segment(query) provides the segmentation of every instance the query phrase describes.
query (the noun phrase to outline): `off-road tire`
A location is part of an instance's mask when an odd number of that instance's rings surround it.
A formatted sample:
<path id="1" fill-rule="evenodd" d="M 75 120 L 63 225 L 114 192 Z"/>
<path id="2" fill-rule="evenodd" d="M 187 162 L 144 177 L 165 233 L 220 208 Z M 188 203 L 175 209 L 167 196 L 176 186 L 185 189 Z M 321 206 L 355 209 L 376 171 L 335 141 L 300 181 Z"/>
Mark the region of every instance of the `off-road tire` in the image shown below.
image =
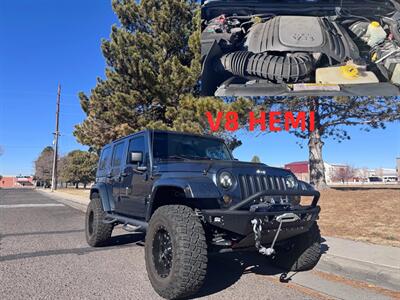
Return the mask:
<path id="1" fill-rule="evenodd" d="M 146 236 L 145 247 L 145 255 L 146 267 L 149 279 L 155 291 L 161 296 L 167 299 L 178 299 L 185 298 L 194 294 L 200 289 L 203 284 L 205 278 L 208 260 L 207 255 L 207 247 L 205 235 L 203 227 L 199 219 L 191 208 L 181 205 L 168 205 L 157 208 L 150 221 Z M 161 276 L 157 270 L 156 265 L 156 260 L 153 248 L 157 249 L 155 237 L 160 230 L 166 231 L 170 237 L 170 242 L 172 246 L 172 263 L 168 275 Z"/>
<path id="2" fill-rule="evenodd" d="M 318 262 L 321 256 L 321 237 L 319 228 L 316 221 L 307 232 L 289 239 L 285 247 L 278 247 L 276 255 L 272 260 L 272 263 L 281 268 L 287 271 L 304 271 L 313 269 Z"/>
<path id="3" fill-rule="evenodd" d="M 98 194 L 94 193 L 91 198 L 91 200 L 88 205 L 86 213 L 85 227 L 85 231 L 86 239 L 88 244 L 93 247 L 104 246 L 110 238 L 112 233 L 113 228 L 113 224 L 108 224 L 102 223 L 105 217 L 105 213 L 102 207 L 101 200 Z"/>

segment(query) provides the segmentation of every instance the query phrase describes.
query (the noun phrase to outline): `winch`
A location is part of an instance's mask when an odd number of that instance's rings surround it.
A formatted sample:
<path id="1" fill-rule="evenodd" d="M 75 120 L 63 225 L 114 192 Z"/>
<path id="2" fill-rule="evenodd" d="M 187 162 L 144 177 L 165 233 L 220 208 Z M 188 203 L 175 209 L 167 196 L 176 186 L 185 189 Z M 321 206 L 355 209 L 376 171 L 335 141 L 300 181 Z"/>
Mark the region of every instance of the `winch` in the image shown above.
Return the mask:
<path id="1" fill-rule="evenodd" d="M 278 237 L 281 231 L 282 225 L 284 223 L 289 223 L 294 222 L 300 220 L 300 218 L 297 214 L 291 213 L 285 213 L 278 216 L 274 219 L 279 223 L 278 229 L 276 231 L 275 235 L 271 244 L 268 248 L 264 247 L 261 243 L 262 235 L 262 226 L 263 222 L 260 218 L 255 218 L 250 221 L 253 226 L 253 230 L 255 239 L 255 246 L 259 252 L 259 253 L 268 256 L 272 256 L 275 252 L 274 247 Z"/>

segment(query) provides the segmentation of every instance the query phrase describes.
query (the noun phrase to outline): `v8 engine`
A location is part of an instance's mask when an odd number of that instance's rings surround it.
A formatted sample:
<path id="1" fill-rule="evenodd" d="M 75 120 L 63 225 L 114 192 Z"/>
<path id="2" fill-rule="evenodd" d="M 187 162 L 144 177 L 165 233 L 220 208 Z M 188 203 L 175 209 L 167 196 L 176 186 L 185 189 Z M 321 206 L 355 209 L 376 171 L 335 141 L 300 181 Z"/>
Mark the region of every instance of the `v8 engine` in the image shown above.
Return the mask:
<path id="1" fill-rule="evenodd" d="M 347 11 L 337 9 L 333 15 L 280 15 L 272 13 L 264 13 L 248 15 L 233 14 L 229 15 L 222 14 L 204 22 L 201 37 L 203 64 L 202 83 L 205 87 L 214 81 L 224 85 L 235 83 L 247 85 L 251 82 L 271 86 L 271 84 L 291 86 L 302 84 L 312 84 L 321 86 L 371 84 L 370 91 L 374 89 L 371 85 L 388 82 L 400 87 L 400 13 L 389 13 L 382 17 L 369 17 L 351 14 Z"/>
<path id="2" fill-rule="evenodd" d="M 251 27 L 245 41 L 243 51 L 236 51 L 223 55 L 220 60 L 223 69 L 237 76 L 254 76 L 270 80 L 274 82 L 297 82 L 310 76 L 323 55 L 336 62 L 340 63 L 350 59 L 356 61 L 360 60 L 359 52 L 357 47 L 350 37 L 340 25 L 325 18 L 294 16 L 277 16 L 263 23 L 258 23 Z"/>
<path id="3" fill-rule="evenodd" d="M 255 53 L 261 53 L 266 51 L 322 53 L 340 62 L 348 58 L 359 59 L 359 53 L 356 45 L 344 29 L 338 23 L 331 21 L 327 18 L 299 16 L 277 16 L 263 23 L 257 23 L 250 29 L 245 44 L 248 51 Z"/>

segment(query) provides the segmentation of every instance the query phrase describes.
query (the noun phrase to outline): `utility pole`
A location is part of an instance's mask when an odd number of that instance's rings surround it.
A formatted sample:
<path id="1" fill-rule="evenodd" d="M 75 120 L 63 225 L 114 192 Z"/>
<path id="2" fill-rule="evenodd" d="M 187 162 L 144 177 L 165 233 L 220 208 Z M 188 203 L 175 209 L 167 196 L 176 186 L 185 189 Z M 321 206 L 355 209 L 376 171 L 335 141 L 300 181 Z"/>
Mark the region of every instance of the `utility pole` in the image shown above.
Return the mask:
<path id="1" fill-rule="evenodd" d="M 58 88 L 57 96 L 56 111 L 56 126 L 54 136 L 54 152 L 53 150 L 54 155 L 53 160 L 52 177 L 52 181 L 51 190 L 52 192 L 57 189 L 57 169 L 58 149 L 58 138 L 60 134 L 59 133 L 59 121 L 60 101 L 61 87 L 59 83 Z"/>

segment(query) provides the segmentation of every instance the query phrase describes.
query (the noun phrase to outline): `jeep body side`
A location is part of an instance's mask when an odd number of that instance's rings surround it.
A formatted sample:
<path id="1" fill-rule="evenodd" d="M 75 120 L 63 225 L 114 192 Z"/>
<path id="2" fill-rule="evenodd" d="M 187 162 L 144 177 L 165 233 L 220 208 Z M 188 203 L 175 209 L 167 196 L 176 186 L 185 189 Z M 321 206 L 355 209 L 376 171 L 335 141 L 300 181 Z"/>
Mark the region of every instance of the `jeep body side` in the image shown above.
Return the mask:
<path id="1" fill-rule="evenodd" d="M 101 245 L 108 239 L 114 226 L 121 224 L 128 230 L 133 228 L 146 231 L 146 264 L 150 280 L 158 293 L 167 298 L 177 298 L 194 293 L 201 285 L 205 275 L 207 252 L 232 250 L 255 249 L 265 255 L 270 256 L 282 267 L 292 270 L 305 270 L 313 267 L 320 258 L 320 236 L 316 222 L 320 209 L 317 205 L 319 194 L 312 186 L 299 180 L 288 170 L 270 167 L 264 164 L 236 161 L 222 140 L 214 137 L 172 132 L 151 130 L 140 132 L 117 140 L 102 148 L 98 167 L 96 182 L 92 187 L 90 195 L 92 206 L 88 208 L 86 228 L 88 243 L 93 246 Z M 188 288 L 185 284 L 184 265 L 176 258 L 186 256 L 192 265 L 196 265 L 193 283 Z M 303 196 L 314 197 L 310 205 L 302 206 L 299 199 Z"/>

